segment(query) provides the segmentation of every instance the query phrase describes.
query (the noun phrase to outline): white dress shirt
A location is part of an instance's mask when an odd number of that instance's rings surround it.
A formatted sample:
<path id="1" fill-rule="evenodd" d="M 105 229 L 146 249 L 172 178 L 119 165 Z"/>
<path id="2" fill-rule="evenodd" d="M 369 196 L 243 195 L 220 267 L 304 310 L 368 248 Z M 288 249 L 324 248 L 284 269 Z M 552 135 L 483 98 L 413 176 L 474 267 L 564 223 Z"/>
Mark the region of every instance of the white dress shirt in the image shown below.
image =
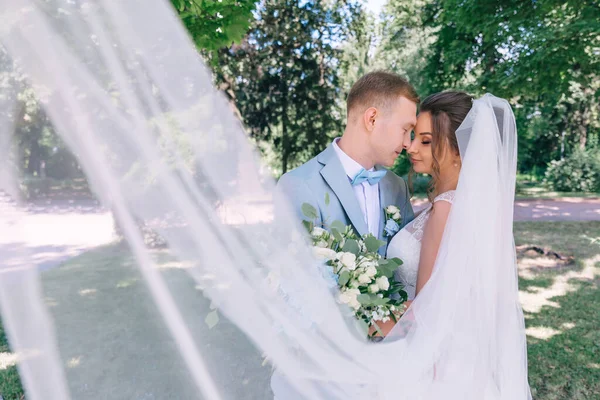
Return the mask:
<path id="1" fill-rule="evenodd" d="M 380 233 L 380 216 L 381 210 L 379 194 L 379 183 L 371 185 L 366 181 L 352 187 L 364 216 L 364 219 L 368 227 L 368 231 L 378 238 Z M 350 181 L 364 168 L 344 152 L 337 144 L 338 138 L 333 141 L 333 147 Z M 368 171 L 374 171 L 373 167 Z"/>

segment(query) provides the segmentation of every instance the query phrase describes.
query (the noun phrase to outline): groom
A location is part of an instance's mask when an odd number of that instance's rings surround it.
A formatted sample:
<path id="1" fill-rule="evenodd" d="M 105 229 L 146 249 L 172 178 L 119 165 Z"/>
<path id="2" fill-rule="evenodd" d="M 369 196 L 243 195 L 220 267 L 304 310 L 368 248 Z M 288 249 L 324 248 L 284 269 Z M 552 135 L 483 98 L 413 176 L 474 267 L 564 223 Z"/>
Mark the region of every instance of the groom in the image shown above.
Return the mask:
<path id="1" fill-rule="evenodd" d="M 401 152 L 410 146 L 411 132 L 416 122 L 416 110 L 419 99 L 415 90 L 404 78 L 389 72 L 377 71 L 365 75 L 353 85 L 347 99 L 347 125 L 341 138 L 337 138 L 319 155 L 296 169 L 283 175 L 277 185 L 278 191 L 286 196 L 301 219 L 306 219 L 301 210 L 302 203 L 309 203 L 317 209 L 318 223 L 330 223 L 337 220 L 347 225 L 352 225 L 358 235 L 370 233 L 387 243 L 393 234 L 413 219 L 414 214 L 409 200 L 410 196 L 406 182 L 383 167 L 391 167 Z M 399 226 L 385 234 L 386 223 L 383 209 L 390 205 L 399 207 L 402 219 Z M 380 254 L 385 255 L 387 244 L 380 249 Z M 325 204 L 327 196 L 330 204 Z"/>

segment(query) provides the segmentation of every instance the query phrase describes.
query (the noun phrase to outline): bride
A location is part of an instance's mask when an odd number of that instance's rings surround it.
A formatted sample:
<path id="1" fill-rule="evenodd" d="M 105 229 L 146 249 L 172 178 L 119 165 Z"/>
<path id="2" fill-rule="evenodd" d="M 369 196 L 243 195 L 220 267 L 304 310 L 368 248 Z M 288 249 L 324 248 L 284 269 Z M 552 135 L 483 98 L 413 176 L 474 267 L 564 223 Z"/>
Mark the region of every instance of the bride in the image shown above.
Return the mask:
<path id="1" fill-rule="evenodd" d="M 396 278 L 404 284 L 409 300 L 413 300 L 430 278 L 458 183 L 461 165 L 458 143 L 455 133 L 471 108 L 473 99 L 466 93 L 451 91 L 431 95 L 423 101 L 414 131 L 414 139 L 407 151 L 413 166 L 411 172 L 431 175 L 432 179 L 428 193 L 430 205 L 425 209 L 410 223 L 394 236 L 388 248 L 387 257 L 399 257 L 404 263 L 397 272 Z"/>

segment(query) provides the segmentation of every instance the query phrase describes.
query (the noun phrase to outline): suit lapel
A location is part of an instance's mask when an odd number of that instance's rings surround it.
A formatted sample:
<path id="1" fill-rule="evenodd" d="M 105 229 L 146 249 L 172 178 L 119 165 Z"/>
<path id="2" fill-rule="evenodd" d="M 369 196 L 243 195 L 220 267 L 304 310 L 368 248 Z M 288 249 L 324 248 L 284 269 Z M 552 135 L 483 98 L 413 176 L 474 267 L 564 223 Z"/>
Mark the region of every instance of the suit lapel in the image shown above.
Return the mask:
<path id="1" fill-rule="evenodd" d="M 379 183 L 379 187 L 380 209 L 381 207 L 380 216 L 380 223 L 379 240 L 387 241 L 390 238 L 384 236 L 384 232 L 386 221 L 385 217 L 384 208 L 392 204 L 393 198 L 391 195 L 391 183 L 388 174 L 393 172 L 388 172 L 381 180 Z M 383 167 L 379 167 L 376 169 L 383 169 Z"/>
<path id="2" fill-rule="evenodd" d="M 336 195 L 353 226 L 360 235 L 368 234 L 368 228 L 358 201 L 352 187 L 340 161 L 331 144 L 327 149 L 320 154 L 318 158 L 319 162 L 324 165 L 320 172 L 323 178 L 331 188 Z"/>

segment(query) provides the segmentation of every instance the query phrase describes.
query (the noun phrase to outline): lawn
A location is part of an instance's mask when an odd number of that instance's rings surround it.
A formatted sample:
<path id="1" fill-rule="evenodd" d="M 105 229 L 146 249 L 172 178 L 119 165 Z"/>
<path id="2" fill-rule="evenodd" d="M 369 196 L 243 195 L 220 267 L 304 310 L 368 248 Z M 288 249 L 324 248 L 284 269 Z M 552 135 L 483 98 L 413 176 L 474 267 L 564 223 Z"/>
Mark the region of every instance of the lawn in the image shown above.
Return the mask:
<path id="1" fill-rule="evenodd" d="M 122 246 L 108 246 L 87 253 L 70 261 L 59 268 L 44 272 L 42 278 L 47 304 L 56 322 L 59 347 L 65 364 L 72 397 L 76 399 L 115 398 L 142 399 L 191 398 L 194 389 L 189 377 L 181 373 L 185 368 L 167 331 L 162 326 L 132 258 Z M 515 239 L 518 246 L 533 245 L 559 253 L 565 259 L 557 261 L 551 256 L 540 256 L 531 251 L 520 256 L 521 295 L 526 318 L 529 348 L 529 378 L 535 400 L 580 400 L 594 398 L 600 390 L 600 289 L 600 222 L 521 222 L 515 224 Z M 217 375 L 231 384 L 227 386 L 230 398 L 267 399 L 271 396 L 268 386 L 270 367 L 254 368 L 263 361 L 260 355 L 236 329 L 224 319 L 212 331 L 197 315 L 204 315 L 210 311 L 210 303 L 202 297 L 184 270 L 187 265 L 173 261 L 165 252 L 156 252 L 154 256 L 179 305 L 185 305 L 183 316 L 199 346 L 211 339 L 212 335 L 222 335 L 229 338 L 225 347 L 201 347 L 211 368 L 223 367 Z M 0 326 L 0 392 L 6 400 L 23 399 L 16 367 L 9 366 L 11 357 L 4 333 Z M 250 393 L 244 388 L 261 387 L 263 391 Z M 134 377 L 136 384 L 123 380 L 122 376 Z M 136 321 L 128 326 L 122 320 Z M 112 359 L 108 366 L 103 360 Z"/>

